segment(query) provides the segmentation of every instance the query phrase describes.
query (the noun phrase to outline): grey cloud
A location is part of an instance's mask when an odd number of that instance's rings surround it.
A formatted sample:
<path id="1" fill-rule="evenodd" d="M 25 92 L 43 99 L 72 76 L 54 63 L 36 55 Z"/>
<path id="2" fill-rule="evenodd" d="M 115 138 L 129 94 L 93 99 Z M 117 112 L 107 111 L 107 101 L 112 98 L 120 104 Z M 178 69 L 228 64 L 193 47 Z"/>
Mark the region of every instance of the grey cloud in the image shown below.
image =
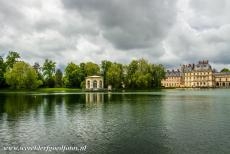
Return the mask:
<path id="1" fill-rule="evenodd" d="M 194 16 L 193 18 L 188 21 L 190 25 L 198 30 L 214 29 L 218 29 L 222 26 L 230 23 L 230 12 L 229 10 L 230 6 L 230 2 L 226 0 L 201 0 L 203 1 L 197 0 L 190 0 L 189 7 L 193 10 Z"/>
<path id="2" fill-rule="evenodd" d="M 182 63 L 194 63 L 200 60 L 204 59 L 208 59 L 216 65 L 213 66 L 219 66 L 223 64 L 227 66 L 230 62 L 230 46 L 228 42 L 230 41 L 230 16 L 229 12 L 230 4 L 228 1 L 222 0 L 221 1 L 217 0 L 206 0 L 202 1 L 196 0 L 188 0 L 186 4 L 185 1 L 181 0 L 178 2 L 184 4 L 179 6 L 180 11 L 178 12 L 176 24 L 173 27 L 165 40 L 169 50 L 168 52 L 175 56 Z M 167 64 L 170 62 L 166 62 Z"/>
<path id="3" fill-rule="evenodd" d="M 123 49 L 127 50 L 140 48 L 141 49 L 155 46 L 158 43 L 166 36 L 168 31 L 173 24 L 176 16 L 175 5 L 177 3 L 168 0 L 160 1 L 162 0 L 146 1 L 148 0 L 140 1 L 134 1 L 130 0 L 124 1 L 111 0 L 111 1 L 104 0 L 100 0 L 96 1 L 92 0 L 84 1 L 86 0 L 80 0 L 76 1 L 72 0 L 63 0 L 64 6 L 68 9 L 75 10 L 79 13 L 86 17 L 99 22 L 102 32 L 103 36 L 111 42 L 115 47 L 119 49 Z"/>
<path id="4" fill-rule="evenodd" d="M 230 2 L 226 0 L 179 0 L 175 1 L 169 0 L 111 0 L 39 0 L 18 0 L 10 1 L 0 0 L 0 55 L 4 55 L 7 51 L 12 50 L 19 51 L 24 59 L 32 62 L 37 61 L 41 62 L 45 58 L 50 58 L 56 61 L 61 66 L 71 61 L 78 63 L 85 61 L 93 61 L 98 63 L 104 59 L 126 63 L 133 59 L 141 58 L 145 58 L 154 63 L 161 63 L 168 67 L 174 67 L 184 63 L 192 63 L 202 59 L 208 59 L 213 62 L 215 66 L 229 66 L 230 62 Z"/>

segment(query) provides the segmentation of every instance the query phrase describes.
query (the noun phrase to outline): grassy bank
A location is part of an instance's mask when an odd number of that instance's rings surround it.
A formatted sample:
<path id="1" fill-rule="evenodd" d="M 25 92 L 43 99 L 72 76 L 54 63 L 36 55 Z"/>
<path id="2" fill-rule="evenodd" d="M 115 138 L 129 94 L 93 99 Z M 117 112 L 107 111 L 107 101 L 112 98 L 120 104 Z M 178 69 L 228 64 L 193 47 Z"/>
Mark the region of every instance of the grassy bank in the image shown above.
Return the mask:
<path id="1" fill-rule="evenodd" d="M 28 89 L 12 89 L 9 88 L 5 89 L 0 89 L 0 92 L 42 92 L 40 93 L 44 92 L 48 93 L 59 92 L 81 92 L 82 90 L 83 89 L 75 88 L 40 88 L 32 90 Z"/>
<path id="2" fill-rule="evenodd" d="M 5 89 L 0 89 L 0 92 L 12 92 L 10 93 L 16 92 L 14 93 L 19 92 L 30 92 L 47 93 L 56 93 L 61 92 L 59 93 L 66 92 L 80 92 L 85 91 L 79 88 L 40 88 L 32 90 L 28 89 L 13 89 L 7 88 Z M 160 88 L 143 89 L 113 89 L 112 92 L 146 92 L 155 91 L 159 91 L 163 89 L 174 89 L 172 88 L 162 88 L 158 87 Z"/>
<path id="3" fill-rule="evenodd" d="M 79 88 L 38 88 L 40 89 L 36 89 L 35 91 L 42 92 L 79 92 L 83 90 Z"/>

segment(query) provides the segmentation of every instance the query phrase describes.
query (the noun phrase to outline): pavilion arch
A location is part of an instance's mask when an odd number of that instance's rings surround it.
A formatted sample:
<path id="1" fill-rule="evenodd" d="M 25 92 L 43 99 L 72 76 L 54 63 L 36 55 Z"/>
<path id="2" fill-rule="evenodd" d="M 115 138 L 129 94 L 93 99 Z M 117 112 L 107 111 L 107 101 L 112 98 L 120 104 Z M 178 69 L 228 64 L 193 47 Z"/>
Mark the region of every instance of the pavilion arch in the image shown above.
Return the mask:
<path id="1" fill-rule="evenodd" d="M 95 76 L 90 76 L 86 77 L 85 84 L 86 82 L 85 86 L 86 90 L 99 90 L 104 89 L 104 85 L 103 83 L 104 81 L 102 76 L 98 76 L 94 75 Z"/>

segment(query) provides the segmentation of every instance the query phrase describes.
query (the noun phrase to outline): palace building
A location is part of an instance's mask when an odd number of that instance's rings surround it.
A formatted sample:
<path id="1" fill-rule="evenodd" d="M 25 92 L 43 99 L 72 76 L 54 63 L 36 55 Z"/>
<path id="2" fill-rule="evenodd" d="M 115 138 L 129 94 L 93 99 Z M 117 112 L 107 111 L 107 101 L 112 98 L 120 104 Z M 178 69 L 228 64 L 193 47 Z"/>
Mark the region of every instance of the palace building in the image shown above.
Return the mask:
<path id="1" fill-rule="evenodd" d="M 215 84 L 214 83 L 215 81 L 214 80 L 213 71 L 211 66 L 208 61 L 199 61 L 198 64 L 191 64 L 188 66 L 182 66 L 182 69 L 184 73 L 185 83 L 184 81 L 184 86 L 187 87 L 214 87 Z M 190 69 L 185 69 L 188 67 Z"/>
<path id="2" fill-rule="evenodd" d="M 181 66 L 181 71 L 178 70 L 175 74 L 175 71 L 167 71 L 166 73 L 166 77 L 161 82 L 163 87 L 176 87 L 195 88 L 206 88 L 225 87 L 230 87 L 230 72 L 222 73 L 214 71 L 211 66 L 207 60 L 202 60 L 204 61 L 200 61 L 196 64 L 190 64 Z M 180 83 L 180 85 L 177 84 Z"/>
<path id="3" fill-rule="evenodd" d="M 179 70 L 175 71 L 174 70 L 170 71 L 168 70 L 166 73 L 166 75 L 167 77 L 161 81 L 162 86 L 167 87 L 181 87 L 181 86 L 183 83 L 181 72 Z"/>
<path id="4" fill-rule="evenodd" d="M 230 87 L 230 72 L 217 72 L 219 73 L 214 73 L 215 79 L 215 86 L 218 87 Z"/>

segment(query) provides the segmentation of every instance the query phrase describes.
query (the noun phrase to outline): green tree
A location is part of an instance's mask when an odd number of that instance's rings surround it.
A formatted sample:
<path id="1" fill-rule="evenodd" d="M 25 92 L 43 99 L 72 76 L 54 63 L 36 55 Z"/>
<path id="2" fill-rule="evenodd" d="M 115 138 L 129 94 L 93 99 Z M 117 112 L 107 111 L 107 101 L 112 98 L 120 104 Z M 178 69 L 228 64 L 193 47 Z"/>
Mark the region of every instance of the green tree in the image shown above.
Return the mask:
<path id="1" fill-rule="evenodd" d="M 81 87 L 83 87 L 85 82 L 86 73 L 85 68 L 85 63 L 80 63 L 79 68 L 80 66 L 80 73 L 79 74 L 81 82 Z"/>
<path id="2" fill-rule="evenodd" d="M 55 71 L 56 63 L 51 60 L 47 59 L 46 59 L 44 63 L 42 68 L 44 80 L 45 80 L 45 85 L 49 87 L 54 87 L 55 85 L 55 79 L 54 75 Z"/>
<path id="3" fill-rule="evenodd" d="M 17 62 L 20 57 L 20 54 L 16 52 L 12 51 L 9 51 L 8 56 L 6 58 L 6 65 L 7 69 L 9 69 L 13 67 L 13 65 Z"/>
<path id="4" fill-rule="evenodd" d="M 42 81 L 43 83 L 44 81 L 44 79 L 42 73 L 42 69 L 39 63 L 37 62 L 35 62 L 33 66 L 33 67 L 38 75 L 38 79 Z"/>
<path id="5" fill-rule="evenodd" d="M 163 79 L 165 74 L 164 67 L 161 65 L 155 65 L 148 62 L 148 61 L 144 59 L 140 59 L 138 60 L 134 60 L 126 67 L 125 79 L 126 86 L 129 88 L 136 88 L 140 89 L 147 88 L 152 88 L 159 87 L 161 84 L 161 79 Z"/>
<path id="6" fill-rule="evenodd" d="M 160 64 L 158 65 L 156 65 L 152 64 L 151 69 L 152 78 L 153 80 L 152 87 L 160 87 L 161 85 L 161 81 L 164 77 L 165 79 L 165 70 L 164 66 Z"/>
<path id="7" fill-rule="evenodd" d="M 107 87 L 108 86 L 107 83 L 108 85 L 107 77 L 107 73 L 109 68 L 111 67 L 112 63 L 112 62 L 105 60 L 104 59 L 101 63 L 101 74 L 103 75 L 104 79 L 104 86 Z"/>
<path id="8" fill-rule="evenodd" d="M 150 88 L 151 86 L 151 80 L 152 80 L 150 72 L 150 64 L 145 59 L 141 59 L 137 61 L 137 67 L 134 74 L 133 73 L 132 79 L 133 77 L 132 81 L 134 81 L 134 84 L 136 88 Z"/>
<path id="9" fill-rule="evenodd" d="M 41 67 L 39 63 L 37 62 L 35 62 L 33 66 L 33 68 L 37 71 L 35 72 L 40 72 L 41 71 Z"/>
<path id="10" fill-rule="evenodd" d="M 59 69 L 58 68 L 55 74 L 55 87 L 62 87 L 63 85 L 63 74 L 61 70 Z"/>
<path id="11" fill-rule="evenodd" d="M 127 74 L 125 76 L 125 83 L 128 88 L 135 88 L 136 86 L 136 82 L 134 78 L 135 73 L 138 68 L 138 61 L 136 60 L 132 60 L 130 64 L 128 65 L 126 69 L 128 70 L 126 70 Z"/>
<path id="12" fill-rule="evenodd" d="M 39 78 L 38 77 L 36 71 L 28 64 L 24 62 L 16 62 L 13 66 L 13 68 L 6 71 L 5 76 L 5 77 L 7 84 L 11 86 L 11 88 L 21 89 L 22 88 L 30 89 L 34 89 L 38 87 L 38 86 L 42 84 L 42 81 L 37 79 Z"/>
<path id="13" fill-rule="evenodd" d="M 223 72 L 230 72 L 230 70 L 228 68 L 224 68 L 220 71 Z"/>
<path id="14" fill-rule="evenodd" d="M 4 62 L 4 60 L 0 55 L 0 88 L 4 87 L 5 85 L 5 80 L 4 75 L 6 70 L 6 66 Z"/>
<path id="15" fill-rule="evenodd" d="M 144 74 L 143 72 L 136 72 L 134 76 L 132 77 L 135 79 L 133 79 L 135 82 L 135 87 L 141 89 L 145 88 L 149 88 L 151 87 L 151 83 L 152 77 L 151 79 L 151 74 L 149 73 Z"/>
<path id="16" fill-rule="evenodd" d="M 87 62 L 85 65 L 84 71 L 85 69 L 85 75 L 88 76 L 95 75 L 99 75 L 100 73 L 100 67 L 96 64 L 91 62 Z"/>
<path id="17" fill-rule="evenodd" d="M 108 69 L 106 73 L 107 81 L 107 85 L 112 85 L 112 87 L 117 88 L 121 88 L 121 87 L 123 80 L 123 71 L 122 66 L 121 64 L 113 63 Z"/>
<path id="18" fill-rule="evenodd" d="M 64 83 L 66 87 L 80 87 L 82 81 L 81 78 L 80 73 L 81 75 L 81 70 L 80 70 L 79 66 L 73 63 L 69 63 L 65 69 L 65 72 Z"/>

